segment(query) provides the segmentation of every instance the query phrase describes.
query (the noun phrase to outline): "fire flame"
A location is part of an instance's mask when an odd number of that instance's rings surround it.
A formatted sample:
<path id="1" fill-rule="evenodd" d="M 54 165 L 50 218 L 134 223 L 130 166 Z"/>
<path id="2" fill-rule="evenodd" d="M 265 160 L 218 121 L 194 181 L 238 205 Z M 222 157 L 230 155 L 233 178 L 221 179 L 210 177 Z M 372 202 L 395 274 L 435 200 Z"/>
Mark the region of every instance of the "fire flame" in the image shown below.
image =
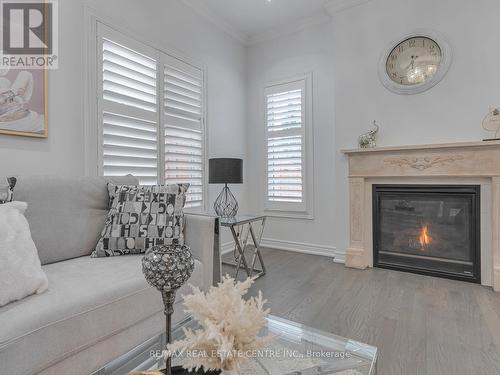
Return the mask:
<path id="1" fill-rule="evenodd" d="M 428 225 L 424 225 L 421 229 L 420 234 L 418 238 L 422 249 L 424 249 L 429 246 L 432 242 L 432 238 L 429 234 L 429 230 Z"/>

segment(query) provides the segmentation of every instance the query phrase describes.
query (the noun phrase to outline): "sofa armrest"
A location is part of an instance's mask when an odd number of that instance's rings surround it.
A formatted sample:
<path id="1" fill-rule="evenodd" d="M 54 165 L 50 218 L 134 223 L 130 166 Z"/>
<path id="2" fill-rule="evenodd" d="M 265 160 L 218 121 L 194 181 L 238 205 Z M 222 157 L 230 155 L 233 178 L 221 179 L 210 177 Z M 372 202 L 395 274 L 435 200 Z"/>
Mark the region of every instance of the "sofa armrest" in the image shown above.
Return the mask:
<path id="1" fill-rule="evenodd" d="M 219 228 L 219 221 L 217 217 L 205 215 L 189 214 L 185 214 L 185 244 L 190 247 L 194 258 L 203 263 L 204 271 L 204 279 L 203 286 L 208 289 L 209 286 L 217 284 L 221 279 L 221 264 L 220 251 Z"/>

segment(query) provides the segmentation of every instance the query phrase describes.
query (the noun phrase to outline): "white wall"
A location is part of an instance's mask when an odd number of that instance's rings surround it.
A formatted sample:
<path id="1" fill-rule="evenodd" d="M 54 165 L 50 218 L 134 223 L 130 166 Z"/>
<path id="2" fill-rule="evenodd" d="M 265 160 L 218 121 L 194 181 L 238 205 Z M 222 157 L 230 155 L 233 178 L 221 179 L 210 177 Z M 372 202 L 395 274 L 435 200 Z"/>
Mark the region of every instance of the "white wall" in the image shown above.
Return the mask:
<path id="1" fill-rule="evenodd" d="M 260 95 L 259 88 L 263 81 L 290 76 L 307 71 L 314 71 L 315 181 L 315 221 L 274 219 L 269 224 L 265 237 L 277 240 L 324 245 L 329 249 L 336 247 L 338 252 L 344 252 L 348 239 L 348 204 L 346 160 L 339 149 L 356 147 L 357 136 L 371 127 L 371 123 L 375 118 L 381 125 L 378 145 L 393 145 L 481 140 L 485 135 L 480 124 L 490 105 L 500 104 L 500 51 L 498 47 L 500 2 L 493 0 L 468 1 L 446 0 L 373 0 L 364 5 L 348 9 L 335 14 L 330 25 L 317 26 L 294 35 L 255 46 L 248 50 L 248 148 L 252 165 L 253 181 L 251 203 L 257 205 L 264 195 L 262 173 L 264 142 L 256 133 L 263 126 L 258 116 Z M 453 49 L 454 60 L 449 72 L 442 82 L 428 92 L 412 96 L 400 96 L 387 91 L 379 81 L 377 72 L 380 55 L 391 41 L 420 27 L 434 29 L 446 35 Z"/>
<path id="2" fill-rule="evenodd" d="M 335 178 L 334 162 L 335 158 L 334 141 L 334 119 L 333 102 L 334 85 L 332 64 L 331 23 L 324 23 L 295 34 L 254 46 L 249 48 L 247 58 L 248 70 L 247 131 L 248 167 L 251 178 L 247 183 L 250 194 L 250 205 L 257 211 L 263 211 L 265 192 L 265 159 L 266 151 L 263 109 L 263 89 L 268 83 L 285 79 L 312 72 L 313 97 L 314 171 L 314 220 L 276 218 L 271 218 L 268 222 L 264 236 L 266 245 L 292 248 L 299 246 L 296 242 L 308 244 L 307 248 L 325 252 L 332 252 L 335 242 L 331 231 L 335 216 L 336 193 L 334 188 Z"/>
<path id="3" fill-rule="evenodd" d="M 500 50 L 493 46 L 498 46 L 500 2 L 493 0 L 466 1 L 448 0 L 373 0 L 365 5 L 349 9 L 334 16 L 332 42 L 335 49 L 335 114 L 337 162 L 336 167 L 339 172 L 337 188 L 338 198 L 337 225 L 333 228 L 336 246 L 341 250 L 346 249 L 348 228 L 346 218 L 348 214 L 346 169 L 347 165 L 345 157 L 339 154 L 339 149 L 355 147 L 357 135 L 369 128 L 372 120 L 377 119 L 381 126 L 378 144 L 382 146 L 482 140 L 486 135 L 481 126 L 481 121 L 491 105 L 500 105 L 500 75 L 497 70 L 500 65 Z M 391 41 L 411 31 L 420 28 L 437 30 L 446 36 L 453 50 L 453 63 L 446 77 L 436 86 L 425 93 L 409 96 L 400 96 L 387 91 L 378 80 L 377 66 L 381 53 Z"/>
<path id="4" fill-rule="evenodd" d="M 156 47 L 167 50 L 175 50 L 205 64 L 208 72 L 207 82 L 208 98 L 207 108 L 209 133 L 208 148 L 209 156 L 245 157 L 245 49 L 236 41 L 177 0 L 105 0 L 59 0 L 59 70 L 49 71 L 49 138 L 44 140 L 4 135 L 0 135 L 0 175 L 47 174 L 70 175 L 81 175 L 85 174 L 84 157 L 84 77 L 84 6 L 90 6 L 97 15 L 106 19 L 110 17 L 138 39 L 148 41 Z M 214 200 L 219 186 L 211 187 L 209 202 Z M 244 198 L 244 189 L 236 189 L 243 204 Z"/>
<path id="5" fill-rule="evenodd" d="M 500 104 L 500 51 L 498 47 L 500 3 L 496 0 L 459 1 L 455 0 L 373 0 L 364 5 L 348 9 L 335 15 L 332 22 L 314 26 L 292 35 L 246 48 L 175 0 L 60 0 L 60 69 L 49 73 L 49 138 L 45 140 L 0 135 L 0 175 L 43 174 L 84 175 L 83 73 L 84 63 L 84 7 L 89 5 L 99 14 L 119 19 L 129 32 L 162 48 L 174 49 L 205 63 L 208 71 L 208 97 L 209 155 L 245 158 L 245 186 L 232 186 L 242 206 L 242 212 L 259 212 L 263 210 L 265 145 L 262 118 L 262 88 L 265 83 L 309 72 L 313 73 L 314 113 L 314 220 L 274 219 L 269 221 L 264 237 L 276 241 L 271 243 L 326 252 L 343 252 L 347 244 L 347 198 L 346 161 L 339 149 L 356 146 L 357 136 L 368 129 L 374 118 L 382 125 L 378 145 L 393 145 L 476 140 L 483 138 L 480 122 L 490 105 Z M 447 36 L 454 52 L 453 65 L 443 81 L 428 92 L 414 96 L 398 96 L 387 91 L 378 80 L 377 67 L 380 54 L 390 41 L 417 28 L 432 28 Z M 209 202 L 213 202 L 221 186 L 211 186 Z"/>

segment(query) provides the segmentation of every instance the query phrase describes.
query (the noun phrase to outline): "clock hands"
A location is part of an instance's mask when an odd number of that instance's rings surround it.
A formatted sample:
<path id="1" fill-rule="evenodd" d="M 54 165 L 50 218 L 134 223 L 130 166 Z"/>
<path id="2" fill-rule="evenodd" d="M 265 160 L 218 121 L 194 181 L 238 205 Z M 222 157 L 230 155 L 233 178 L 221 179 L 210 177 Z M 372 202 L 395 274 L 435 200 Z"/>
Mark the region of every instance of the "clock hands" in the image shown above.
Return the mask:
<path id="1" fill-rule="evenodd" d="M 413 55 L 411 57 L 411 62 L 407 65 L 405 69 L 411 68 L 412 70 L 416 67 L 414 67 L 415 63 L 419 56 Z"/>

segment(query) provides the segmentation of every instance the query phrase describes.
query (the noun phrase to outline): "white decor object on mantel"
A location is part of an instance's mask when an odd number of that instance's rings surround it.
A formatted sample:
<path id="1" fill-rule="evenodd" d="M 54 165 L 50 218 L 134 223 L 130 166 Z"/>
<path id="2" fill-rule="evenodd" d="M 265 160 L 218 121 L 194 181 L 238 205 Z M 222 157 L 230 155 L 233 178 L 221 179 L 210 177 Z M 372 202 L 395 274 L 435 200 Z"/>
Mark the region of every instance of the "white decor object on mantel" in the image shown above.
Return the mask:
<path id="1" fill-rule="evenodd" d="M 33 294 L 39 294 L 45 291 L 48 286 L 48 281 L 46 276 L 42 269 L 37 250 L 31 236 L 29 225 L 24 215 L 27 208 L 27 203 L 15 201 L 2 204 L 0 204 L 0 306 L 26 297 Z"/>
<path id="2" fill-rule="evenodd" d="M 482 228 L 491 228 L 491 233 L 486 233 L 481 241 L 481 284 L 492 285 L 495 291 L 500 292 L 500 141 L 489 142 L 472 142 L 386 147 L 367 149 L 341 150 L 348 158 L 349 201 L 350 219 L 349 244 L 346 250 L 346 266 L 361 269 L 373 266 L 372 185 L 381 183 L 400 184 L 417 184 L 438 185 L 456 183 L 481 185 L 482 190 L 491 191 L 491 194 L 481 194 L 481 208 L 492 212 L 481 218 Z"/>
<path id="3" fill-rule="evenodd" d="M 483 129 L 493 133 L 493 137 L 484 139 L 484 141 L 500 140 L 500 106 L 498 107 L 490 108 L 489 112 L 484 118 L 482 122 Z"/>
<path id="4" fill-rule="evenodd" d="M 379 127 L 374 119 L 373 124 L 373 129 L 359 136 L 358 141 L 359 147 L 364 148 L 372 148 L 376 147 L 376 137 L 379 131 Z"/>

